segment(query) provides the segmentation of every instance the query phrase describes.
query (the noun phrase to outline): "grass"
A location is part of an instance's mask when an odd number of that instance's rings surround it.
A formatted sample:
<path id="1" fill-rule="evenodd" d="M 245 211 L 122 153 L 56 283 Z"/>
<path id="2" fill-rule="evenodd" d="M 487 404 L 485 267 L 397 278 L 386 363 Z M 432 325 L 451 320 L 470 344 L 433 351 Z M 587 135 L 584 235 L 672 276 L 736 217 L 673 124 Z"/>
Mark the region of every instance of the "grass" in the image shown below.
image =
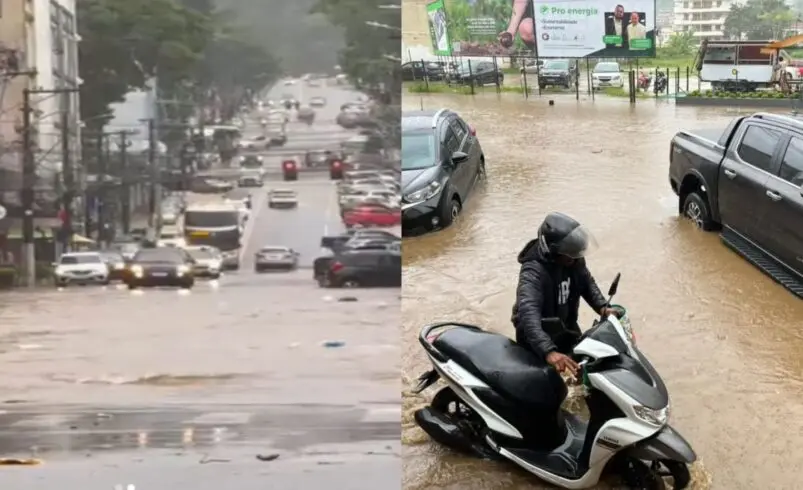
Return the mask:
<path id="1" fill-rule="evenodd" d="M 434 82 L 424 83 L 426 82 L 407 82 L 404 85 L 409 93 L 446 93 L 472 95 L 472 91 L 471 87 L 466 85 L 448 85 L 444 83 Z M 523 88 L 518 86 L 501 86 L 500 91 L 504 93 L 524 93 Z M 486 86 L 474 86 L 474 93 L 489 91 L 497 91 L 496 87 L 492 85 Z"/>

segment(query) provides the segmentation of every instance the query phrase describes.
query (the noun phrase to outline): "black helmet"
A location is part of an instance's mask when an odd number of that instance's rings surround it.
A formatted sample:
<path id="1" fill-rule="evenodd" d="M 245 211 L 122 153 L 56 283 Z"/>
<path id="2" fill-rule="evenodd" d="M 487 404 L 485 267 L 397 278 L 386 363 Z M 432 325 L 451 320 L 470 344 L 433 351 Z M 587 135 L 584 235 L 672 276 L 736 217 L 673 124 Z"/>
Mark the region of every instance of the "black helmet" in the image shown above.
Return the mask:
<path id="1" fill-rule="evenodd" d="M 544 254 L 552 258 L 560 255 L 575 259 L 581 258 L 597 248 L 597 242 L 591 233 L 576 220 L 562 213 L 553 212 L 548 214 L 540 226 L 538 231 L 539 247 Z"/>

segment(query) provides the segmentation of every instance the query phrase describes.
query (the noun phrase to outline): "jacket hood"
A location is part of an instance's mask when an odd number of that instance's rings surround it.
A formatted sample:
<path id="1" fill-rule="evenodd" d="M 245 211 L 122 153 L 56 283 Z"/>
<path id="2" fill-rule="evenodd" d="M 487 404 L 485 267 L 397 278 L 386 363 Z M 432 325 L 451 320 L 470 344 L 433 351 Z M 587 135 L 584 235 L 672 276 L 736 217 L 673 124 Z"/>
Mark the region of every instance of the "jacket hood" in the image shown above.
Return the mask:
<path id="1" fill-rule="evenodd" d="M 544 254 L 538 245 L 538 237 L 528 242 L 519 253 L 518 258 L 518 262 L 521 264 L 531 261 L 537 261 L 543 263 L 548 263 L 549 259 Z"/>

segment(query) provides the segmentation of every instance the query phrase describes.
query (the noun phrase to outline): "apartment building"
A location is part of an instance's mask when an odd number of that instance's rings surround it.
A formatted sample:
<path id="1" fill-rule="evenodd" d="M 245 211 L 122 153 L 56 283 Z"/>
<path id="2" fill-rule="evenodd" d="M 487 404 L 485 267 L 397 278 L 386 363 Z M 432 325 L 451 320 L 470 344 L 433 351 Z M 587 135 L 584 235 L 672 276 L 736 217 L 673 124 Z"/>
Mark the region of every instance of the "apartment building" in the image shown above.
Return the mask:
<path id="1" fill-rule="evenodd" d="M 60 89 L 77 89 L 80 84 L 78 72 L 78 37 L 74 0 L 0 0 L 0 59 L 7 59 L 12 55 L 18 61 L 17 74 L 11 73 L 0 64 L 0 167 L 5 173 L 2 180 L 2 203 L 14 205 L 19 196 L 10 190 L 19 188 L 19 175 L 21 171 L 21 142 L 23 92 L 24 88 L 45 90 Z M 77 156 L 79 125 L 79 97 L 77 93 L 63 94 L 38 94 L 32 96 L 33 145 L 36 151 L 37 171 L 40 178 L 39 188 L 55 187 L 62 160 L 62 115 L 66 110 L 69 115 L 70 149 Z"/>
<path id="2" fill-rule="evenodd" d="M 730 0 L 676 0 L 674 8 L 675 19 L 674 26 L 675 32 L 685 32 L 692 31 L 697 38 L 714 40 L 724 38 L 724 23 L 732 5 L 736 3 Z"/>

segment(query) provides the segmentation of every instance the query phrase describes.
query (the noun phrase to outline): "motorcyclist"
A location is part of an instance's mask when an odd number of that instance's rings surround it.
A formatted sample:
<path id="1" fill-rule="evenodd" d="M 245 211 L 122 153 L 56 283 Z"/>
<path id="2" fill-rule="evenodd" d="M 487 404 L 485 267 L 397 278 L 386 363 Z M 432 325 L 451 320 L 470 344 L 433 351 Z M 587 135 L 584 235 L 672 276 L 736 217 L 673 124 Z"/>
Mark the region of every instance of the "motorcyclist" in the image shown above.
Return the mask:
<path id="1" fill-rule="evenodd" d="M 539 228 L 537 238 L 528 242 L 517 257 L 521 266 L 512 320 L 516 330 L 516 342 L 530 350 L 560 372 L 568 371 L 575 375 L 579 366 L 569 355 L 579 339 L 581 332 L 578 323 L 579 300 L 580 296 L 600 315 L 615 314 L 586 266 L 584 257 L 596 247 L 596 241 L 586 228 L 574 219 L 562 213 L 553 212 L 548 214 Z M 553 317 L 561 319 L 565 328 L 554 329 L 542 324 L 542 319 Z"/>

